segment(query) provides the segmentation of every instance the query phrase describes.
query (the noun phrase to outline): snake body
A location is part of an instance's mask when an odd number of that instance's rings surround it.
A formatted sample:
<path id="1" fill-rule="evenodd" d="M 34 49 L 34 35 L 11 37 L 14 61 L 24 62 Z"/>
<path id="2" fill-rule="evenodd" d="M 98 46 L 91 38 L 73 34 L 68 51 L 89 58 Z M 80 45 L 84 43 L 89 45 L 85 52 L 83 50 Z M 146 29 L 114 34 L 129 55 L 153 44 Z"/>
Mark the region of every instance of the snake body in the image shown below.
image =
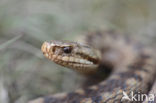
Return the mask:
<path id="1" fill-rule="evenodd" d="M 118 35 L 118 33 L 113 31 L 98 31 L 96 32 L 92 32 L 87 35 L 85 40 L 88 46 L 78 43 L 74 42 L 62 41 L 55 41 L 47 42 L 43 43 L 42 48 L 43 54 L 48 58 L 56 63 L 66 67 L 72 68 L 74 70 L 84 75 L 95 75 L 108 67 L 111 67 L 108 69 L 112 69 L 110 76 L 105 80 L 99 83 L 84 89 L 79 89 L 73 92 L 67 93 L 62 93 L 54 95 L 42 97 L 29 102 L 32 103 L 131 103 L 132 101 L 126 100 L 121 100 L 123 96 L 123 91 L 129 95 L 130 95 L 132 91 L 135 93 L 139 93 L 148 94 L 154 81 L 156 77 L 156 64 L 155 60 L 156 60 L 153 50 L 144 46 L 139 43 L 132 40 L 122 35 Z M 134 102 L 139 103 L 144 101 L 142 100 L 138 101 L 133 101 Z M 96 51 L 99 50 L 99 52 Z M 97 74 L 100 75 L 102 74 Z"/>

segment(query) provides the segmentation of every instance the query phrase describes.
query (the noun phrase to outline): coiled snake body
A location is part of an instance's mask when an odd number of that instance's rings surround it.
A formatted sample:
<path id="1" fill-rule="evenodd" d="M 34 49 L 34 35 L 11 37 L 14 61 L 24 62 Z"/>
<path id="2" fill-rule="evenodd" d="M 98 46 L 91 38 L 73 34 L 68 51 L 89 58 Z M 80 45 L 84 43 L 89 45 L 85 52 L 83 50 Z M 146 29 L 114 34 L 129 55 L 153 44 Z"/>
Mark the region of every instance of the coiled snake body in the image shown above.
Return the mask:
<path id="1" fill-rule="evenodd" d="M 55 41 L 47 42 L 43 43 L 42 48 L 41 48 L 44 55 L 51 60 L 60 65 L 71 68 L 81 74 L 89 76 L 98 75 L 102 75 L 102 73 L 98 73 L 106 69 L 112 69 L 112 71 L 107 79 L 102 81 L 99 83 L 84 89 L 79 89 L 73 92 L 69 93 L 64 93 L 48 96 L 42 97 L 29 102 L 32 103 L 131 103 L 132 101 L 128 100 L 121 100 L 123 96 L 123 90 L 129 96 L 133 90 L 134 93 L 144 94 L 148 94 L 149 91 L 153 83 L 156 76 L 156 69 L 155 56 L 152 50 L 126 37 L 117 34 L 117 32 L 111 31 L 98 31 L 96 32 L 92 32 L 87 35 L 85 40 L 89 46 L 82 44 L 74 42 L 62 41 Z M 139 103 L 144 101 L 142 100 L 138 101 L 133 101 Z"/>

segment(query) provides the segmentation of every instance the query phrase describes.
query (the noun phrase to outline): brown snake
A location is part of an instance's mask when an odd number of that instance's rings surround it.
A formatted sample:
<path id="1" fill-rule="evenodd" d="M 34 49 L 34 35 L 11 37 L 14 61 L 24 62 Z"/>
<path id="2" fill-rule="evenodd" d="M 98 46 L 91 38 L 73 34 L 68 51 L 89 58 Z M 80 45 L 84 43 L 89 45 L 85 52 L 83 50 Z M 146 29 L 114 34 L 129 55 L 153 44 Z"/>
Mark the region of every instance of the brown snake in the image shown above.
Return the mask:
<path id="1" fill-rule="evenodd" d="M 140 103 L 144 100 L 137 101 L 121 100 L 123 96 L 123 91 L 129 95 L 130 95 L 132 91 L 135 93 L 139 93 L 148 94 L 155 79 L 156 75 L 156 59 L 152 49 L 146 47 L 137 42 L 126 37 L 120 35 L 116 32 L 112 31 L 99 31 L 93 32 L 86 36 L 87 47 L 86 45 L 74 42 L 62 41 L 58 41 L 44 42 L 41 49 L 44 55 L 51 60 L 60 65 L 73 69 L 81 74 L 89 76 L 96 75 L 103 75 L 99 73 L 107 68 L 112 70 L 109 76 L 104 80 L 99 83 L 83 89 L 79 89 L 73 92 L 67 93 L 56 94 L 56 95 L 42 97 L 35 100 L 30 101 L 29 103 L 135 103 L 133 102 Z"/>

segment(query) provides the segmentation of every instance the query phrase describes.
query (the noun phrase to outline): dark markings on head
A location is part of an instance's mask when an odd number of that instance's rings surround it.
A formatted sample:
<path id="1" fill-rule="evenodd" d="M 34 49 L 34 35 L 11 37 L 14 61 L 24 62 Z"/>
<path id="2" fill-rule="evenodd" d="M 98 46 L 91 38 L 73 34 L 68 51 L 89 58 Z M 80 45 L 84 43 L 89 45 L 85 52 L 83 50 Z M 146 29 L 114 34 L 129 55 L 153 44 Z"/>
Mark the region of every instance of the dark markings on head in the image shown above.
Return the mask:
<path id="1" fill-rule="evenodd" d="M 56 48 L 62 49 L 62 52 L 69 54 L 67 53 L 71 53 L 72 49 L 72 46 L 62 46 L 64 47 L 57 46 L 53 46 L 52 51 L 53 52 L 54 52 L 58 49 Z"/>
<path id="2" fill-rule="evenodd" d="M 98 64 L 99 62 L 100 61 L 91 57 L 86 54 L 82 53 L 75 53 L 78 55 L 83 58 L 88 60 L 94 63 L 94 64 Z"/>

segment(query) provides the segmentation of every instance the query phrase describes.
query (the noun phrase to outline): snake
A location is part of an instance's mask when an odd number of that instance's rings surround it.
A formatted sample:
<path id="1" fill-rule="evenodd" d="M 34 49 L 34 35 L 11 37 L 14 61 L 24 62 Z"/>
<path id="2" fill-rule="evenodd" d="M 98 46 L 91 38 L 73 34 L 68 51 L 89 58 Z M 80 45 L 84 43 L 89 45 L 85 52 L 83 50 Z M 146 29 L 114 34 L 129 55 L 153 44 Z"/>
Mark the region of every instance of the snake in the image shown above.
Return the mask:
<path id="1" fill-rule="evenodd" d="M 94 79 L 103 78 L 102 75 L 109 74 L 109 75 L 100 81 L 96 83 L 85 88 L 81 88 L 69 93 L 59 93 L 42 97 L 29 101 L 29 103 L 141 103 L 146 99 L 144 98 L 139 101 L 132 101 L 126 99 L 122 100 L 124 93 L 131 97 L 131 93 L 132 91 L 137 94 L 148 94 L 154 83 L 156 76 L 156 59 L 154 49 L 141 43 L 141 41 L 130 38 L 130 36 L 127 36 L 118 31 L 112 30 L 100 30 L 98 31 L 94 31 L 90 32 L 79 42 L 59 40 L 46 41 L 42 44 L 41 49 L 45 57 L 59 65 L 69 68 L 74 71 L 82 75 L 86 76 L 86 78 L 92 77 L 91 82 L 93 78 Z M 137 99 L 140 96 L 136 96 Z"/>

